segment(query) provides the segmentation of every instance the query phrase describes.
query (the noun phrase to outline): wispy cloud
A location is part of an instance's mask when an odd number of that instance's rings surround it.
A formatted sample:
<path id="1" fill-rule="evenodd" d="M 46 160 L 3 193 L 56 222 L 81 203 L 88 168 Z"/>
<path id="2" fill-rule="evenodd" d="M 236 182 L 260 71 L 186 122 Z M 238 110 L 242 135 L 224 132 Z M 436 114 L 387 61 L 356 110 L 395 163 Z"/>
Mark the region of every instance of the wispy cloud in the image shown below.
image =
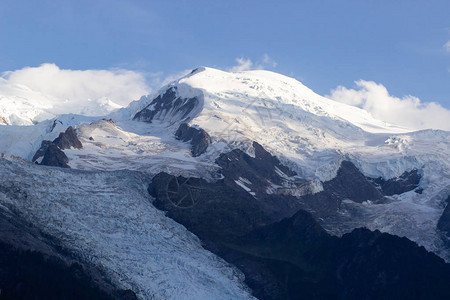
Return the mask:
<path id="1" fill-rule="evenodd" d="M 233 72 L 237 72 L 250 70 L 255 69 L 261 69 L 257 67 L 255 68 L 253 63 L 250 59 L 241 57 L 242 58 L 236 58 L 237 65 L 233 66 L 232 67 L 228 69 L 228 71 Z"/>
<path id="2" fill-rule="evenodd" d="M 278 66 L 277 62 L 272 59 L 268 54 L 264 54 L 263 56 L 263 60 L 262 60 L 264 64 L 264 65 L 274 67 L 274 68 Z"/>
<path id="3" fill-rule="evenodd" d="M 278 65 L 276 61 L 271 58 L 268 54 L 264 54 L 261 59 L 255 62 L 248 58 L 241 57 L 234 59 L 237 63 L 237 65 L 235 65 L 229 68 L 227 68 L 227 71 L 232 72 L 236 72 L 252 70 L 260 70 L 270 68 L 274 68 Z"/>
<path id="4" fill-rule="evenodd" d="M 437 129 L 450 130 L 450 111 L 435 102 L 422 102 L 419 98 L 409 95 L 401 98 L 390 95 L 386 87 L 381 84 L 369 81 L 360 80 L 356 82 L 356 89 L 349 89 L 340 85 L 330 93 L 327 97 L 336 101 L 359 107 L 369 112 L 376 118 L 391 123 L 405 126 L 414 129 L 426 129 L 430 128 Z"/>
<path id="5" fill-rule="evenodd" d="M 450 40 L 446 42 L 443 46 L 446 52 L 450 53 Z"/>

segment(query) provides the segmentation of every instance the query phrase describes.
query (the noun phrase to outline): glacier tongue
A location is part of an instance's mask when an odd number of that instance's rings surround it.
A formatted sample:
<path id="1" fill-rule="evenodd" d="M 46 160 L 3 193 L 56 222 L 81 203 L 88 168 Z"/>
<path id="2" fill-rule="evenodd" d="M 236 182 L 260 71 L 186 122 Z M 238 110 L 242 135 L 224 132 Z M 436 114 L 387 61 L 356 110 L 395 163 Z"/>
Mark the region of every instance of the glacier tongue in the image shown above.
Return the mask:
<path id="1" fill-rule="evenodd" d="M 119 287 L 133 290 L 141 298 L 150 299 L 248 299 L 252 297 L 243 283 L 243 275 L 218 257 L 203 249 L 197 237 L 153 207 L 146 191 L 150 177 L 142 173 L 129 171 L 103 172 L 89 172 L 38 166 L 15 159 L 0 157 L 0 208 L 13 211 L 48 234 L 59 237 L 64 246 L 74 251 L 76 255 L 104 270 Z M 26 197 L 17 197 L 17 190 Z"/>

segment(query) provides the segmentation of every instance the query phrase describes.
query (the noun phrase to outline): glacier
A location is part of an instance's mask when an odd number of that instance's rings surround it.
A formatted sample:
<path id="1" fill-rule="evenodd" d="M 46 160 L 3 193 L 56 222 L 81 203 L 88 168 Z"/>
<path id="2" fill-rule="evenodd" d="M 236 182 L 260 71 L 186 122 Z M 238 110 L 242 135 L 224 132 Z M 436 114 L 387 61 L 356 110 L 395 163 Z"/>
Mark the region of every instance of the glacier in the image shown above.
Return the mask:
<path id="1" fill-rule="evenodd" d="M 208 251 L 203 249 L 197 237 L 153 207 L 147 192 L 149 177 L 144 173 L 134 171 L 94 172 L 64 169 L 52 167 L 42 167 L 13 157 L 3 156 L 0 160 L 0 209 L 16 214 L 52 236 L 57 236 L 65 247 L 72 250 L 79 259 L 88 262 L 105 271 L 117 286 L 134 291 L 140 298 L 149 299 L 252 299 L 251 294 L 242 282 L 244 277 L 239 271 Z M 16 197 L 19 193 L 27 197 Z"/>

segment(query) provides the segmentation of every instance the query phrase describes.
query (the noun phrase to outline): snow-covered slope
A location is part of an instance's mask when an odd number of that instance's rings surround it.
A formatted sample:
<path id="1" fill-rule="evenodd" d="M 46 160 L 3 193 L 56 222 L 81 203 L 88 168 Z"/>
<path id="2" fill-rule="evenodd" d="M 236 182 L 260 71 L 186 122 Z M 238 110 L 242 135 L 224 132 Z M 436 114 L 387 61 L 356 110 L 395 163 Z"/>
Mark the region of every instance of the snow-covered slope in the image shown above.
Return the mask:
<path id="1" fill-rule="evenodd" d="M 75 127 L 95 121 L 97 118 L 78 115 L 67 114 L 61 116 L 56 119 L 48 120 L 43 121 L 35 125 L 23 125 L 25 126 L 16 125 L 0 126 L 0 153 L 7 154 L 13 156 L 17 156 L 30 161 L 35 153 L 39 148 L 43 140 L 53 140 L 70 125 Z"/>

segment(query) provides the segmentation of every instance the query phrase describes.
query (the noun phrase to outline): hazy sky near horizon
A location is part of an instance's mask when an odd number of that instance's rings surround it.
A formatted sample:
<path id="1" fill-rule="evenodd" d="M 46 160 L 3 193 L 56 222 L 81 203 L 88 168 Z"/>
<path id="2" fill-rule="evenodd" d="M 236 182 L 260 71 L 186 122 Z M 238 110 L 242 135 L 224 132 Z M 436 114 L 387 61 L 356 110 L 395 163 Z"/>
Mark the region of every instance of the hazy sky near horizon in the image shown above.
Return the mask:
<path id="1" fill-rule="evenodd" d="M 0 0 L 0 73 L 17 70 L 27 67 L 37 67 L 44 63 L 53 63 L 62 69 L 78 70 L 99 69 L 128 69 L 144 74 L 150 85 L 162 83 L 164 78 L 198 66 L 208 66 L 223 69 L 238 68 L 263 68 L 294 77 L 321 95 L 332 95 L 339 88 L 339 97 L 349 90 L 361 90 L 361 81 L 372 81 L 385 87 L 391 95 L 401 98 L 411 95 L 423 102 L 436 102 L 450 110 L 450 1 L 319 1 L 169 1 L 99 0 L 95 1 L 47 0 L 34 1 L 12 0 Z"/>

